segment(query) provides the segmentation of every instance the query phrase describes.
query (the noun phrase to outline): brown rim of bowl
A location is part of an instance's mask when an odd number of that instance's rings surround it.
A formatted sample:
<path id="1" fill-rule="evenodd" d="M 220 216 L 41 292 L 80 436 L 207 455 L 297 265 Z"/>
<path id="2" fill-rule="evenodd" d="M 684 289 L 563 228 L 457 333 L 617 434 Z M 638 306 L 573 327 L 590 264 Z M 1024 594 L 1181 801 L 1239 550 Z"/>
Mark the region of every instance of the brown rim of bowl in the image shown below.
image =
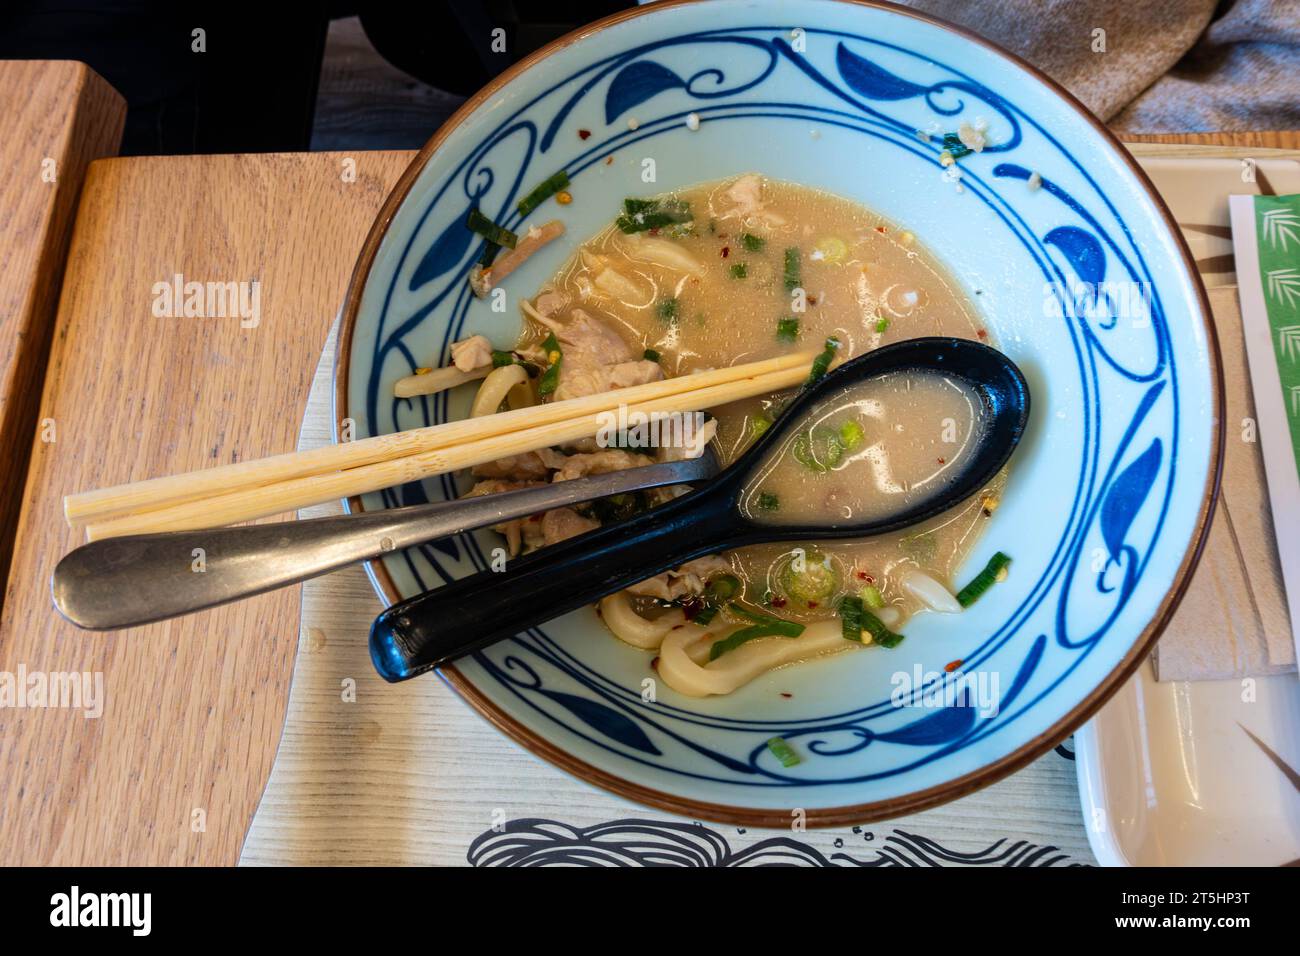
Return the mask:
<path id="1" fill-rule="evenodd" d="M 1185 592 L 1204 548 L 1219 491 L 1225 435 L 1223 374 L 1219 347 L 1206 293 L 1178 226 L 1144 171 L 1113 134 L 1066 89 L 1031 64 L 963 28 L 884 0 L 837 0 L 845 4 L 883 10 L 942 28 L 982 47 L 1034 76 L 1075 110 L 1121 158 L 1160 214 L 1183 260 L 1184 270 L 1199 298 L 1213 387 L 1213 413 L 1217 428 L 1203 502 L 1193 535 L 1169 593 L 1123 659 L 1079 704 L 1049 728 L 1001 759 L 940 785 L 890 799 L 849 806 L 806 810 L 806 824 L 815 827 L 830 827 L 872 822 L 923 810 L 966 795 L 1014 773 L 1061 742 L 1092 715 L 1121 687 L 1146 657 L 1172 617 Z M 382 238 L 422 169 L 449 134 L 487 99 L 544 58 L 606 28 L 637 18 L 706 0 L 661 0 L 655 3 L 622 11 L 575 30 L 538 50 L 498 75 L 464 103 L 421 149 L 398 180 L 367 235 L 351 277 L 343 306 L 335 363 L 334 409 L 336 429 L 339 409 L 347 409 L 348 360 L 361 295 Z M 579 760 L 503 712 L 453 666 L 440 671 L 449 684 L 492 725 L 529 751 L 586 782 L 638 803 L 697 819 L 742 826 L 781 828 L 791 825 L 791 810 L 750 808 L 700 802 L 638 785 Z M 367 564 L 388 605 L 402 599 L 381 561 Z M 348 498 L 349 511 L 362 511 L 359 497 Z"/>

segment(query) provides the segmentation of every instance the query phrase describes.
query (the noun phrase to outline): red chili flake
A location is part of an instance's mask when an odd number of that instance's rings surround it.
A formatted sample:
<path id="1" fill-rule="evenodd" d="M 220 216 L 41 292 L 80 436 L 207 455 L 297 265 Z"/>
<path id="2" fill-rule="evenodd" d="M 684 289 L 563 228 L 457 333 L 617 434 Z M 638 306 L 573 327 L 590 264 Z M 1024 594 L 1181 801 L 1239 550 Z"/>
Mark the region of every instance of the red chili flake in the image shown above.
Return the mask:
<path id="1" fill-rule="evenodd" d="M 659 227 L 653 227 L 648 230 L 649 236 L 658 236 L 659 232 Z"/>
<path id="2" fill-rule="evenodd" d="M 721 257 L 726 259 L 729 255 L 729 246 L 723 246 L 720 251 Z"/>
<path id="3" fill-rule="evenodd" d="M 580 129 L 576 132 L 580 138 L 585 141 L 587 139 L 591 136 L 591 131 L 586 129 Z"/>
<path id="4" fill-rule="evenodd" d="M 815 296 L 809 295 L 806 300 L 809 305 L 815 306 L 817 303 L 817 299 Z"/>
<path id="5" fill-rule="evenodd" d="M 952 661 L 945 665 L 945 671 L 950 673 L 956 670 L 961 666 L 963 662 L 960 658 Z"/>
<path id="6" fill-rule="evenodd" d="M 938 459 L 937 457 L 937 462 L 941 465 L 946 463 L 944 458 L 943 457 L 939 457 Z"/>
<path id="7" fill-rule="evenodd" d="M 775 608 L 782 608 L 786 606 L 787 602 L 785 598 L 777 596 L 772 598 L 771 605 Z"/>
<path id="8" fill-rule="evenodd" d="M 977 331 L 977 337 L 981 339 L 988 339 L 988 335 L 987 330 L 981 329 Z"/>
<path id="9" fill-rule="evenodd" d="M 792 693 L 784 692 L 780 692 L 780 696 L 784 698 L 789 699 L 793 697 Z"/>
<path id="10" fill-rule="evenodd" d="M 660 658 L 657 656 L 652 659 L 650 663 L 650 668 L 657 672 Z"/>
<path id="11" fill-rule="evenodd" d="M 878 233 L 885 234 L 887 231 L 886 227 L 881 226 L 874 227 Z"/>
<path id="12" fill-rule="evenodd" d="M 810 609 L 814 609 L 818 606 L 818 602 L 814 601 L 807 602 L 807 607 Z"/>
<path id="13" fill-rule="evenodd" d="M 865 581 L 869 580 L 868 574 L 864 571 L 860 571 L 856 572 L 858 579 Z"/>
<path id="14" fill-rule="evenodd" d="M 606 157 L 605 161 L 605 165 L 612 164 L 613 160 L 612 153 Z"/>
<path id="15" fill-rule="evenodd" d="M 704 609 L 704 602 L 697 597 L 684 603 L 682 607 L 686 620 L 692 620 Z"/>

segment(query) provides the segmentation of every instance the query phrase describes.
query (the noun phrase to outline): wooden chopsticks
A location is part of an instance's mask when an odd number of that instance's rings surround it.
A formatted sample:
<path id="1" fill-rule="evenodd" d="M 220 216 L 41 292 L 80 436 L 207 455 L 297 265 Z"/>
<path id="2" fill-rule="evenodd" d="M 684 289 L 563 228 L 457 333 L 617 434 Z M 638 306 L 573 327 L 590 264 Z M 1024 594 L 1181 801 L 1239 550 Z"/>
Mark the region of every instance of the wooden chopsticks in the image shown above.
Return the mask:
<path id="1" fill-rule="evenodd" d="M 593 395 L 351 442 L 70 495 L 65 498 L 65 516 L 72 527 L 83 526 L 89 538 L 217 526 L 285 512 L 334 499 L 356 495 L 591 436 L 597 434 L 609 413 L 625 406 L 629 413 L 681 413 L 701 410 L 795 386 L 805 379 L 813 353 L 802 353 L 709 371 Z"/>

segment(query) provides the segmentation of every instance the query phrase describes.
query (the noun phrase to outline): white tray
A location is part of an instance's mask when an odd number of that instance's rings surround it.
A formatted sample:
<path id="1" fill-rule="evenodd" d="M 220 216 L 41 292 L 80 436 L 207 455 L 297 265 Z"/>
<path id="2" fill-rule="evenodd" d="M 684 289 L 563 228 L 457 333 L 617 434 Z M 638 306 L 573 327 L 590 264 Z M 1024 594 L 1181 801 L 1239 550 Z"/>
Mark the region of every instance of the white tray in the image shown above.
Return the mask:
<path id="1" fill-rule="evenodd" d="M 1157 683 L 1149 661 L 1074 738 L 1076 768 L 1085 824 L 1094 856 L 1104 865 L 1165 866 L 1224 865 L 1279 865 L 1300 860 L 1300 682 L 1294 674 L 1243 680 Z M 1235 158 L 1139 158 L 1183 229 L 1208 287 L 1232 284 L 1227 195 L 1259 191 L 1262 184 L 1279 194 L 1300 192 L 1300 162 L 1289 159 L 1258 159 L 1253 184 L 1243 178 L 1248 151 Z M 1237 423 L 1228 422 L 1229 441 L 1234 440 Z M 1192 587 L 1211 585 L 1194 577 Z"/>

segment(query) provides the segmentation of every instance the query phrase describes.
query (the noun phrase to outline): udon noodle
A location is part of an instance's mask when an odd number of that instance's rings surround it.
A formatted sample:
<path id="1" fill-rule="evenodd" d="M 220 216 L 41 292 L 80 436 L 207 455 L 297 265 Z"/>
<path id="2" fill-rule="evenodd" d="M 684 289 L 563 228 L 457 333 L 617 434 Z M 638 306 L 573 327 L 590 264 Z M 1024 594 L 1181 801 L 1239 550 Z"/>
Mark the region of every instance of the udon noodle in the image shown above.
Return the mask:
<path id="1" fill-rule="evenodd" d="M 495 367 L 479 387 L 473 415 L 597 392 L 838 342 L 837 361 L 897 340 L 939 334 L 989 340 L 972 304 L 911 234 L 855 203 L 814 190 L 750 174 L 661 196 L 627 200 L 616 221 L 584 244 L 524 306 L 525 329 L 512 351 L 495 350 L 481 335 L 456 345 L 452 355 L 466 373 L 491 362 Z M 849 543 L 759 546 L 699 559 L 602 600 L 599 614 L 615 636 L 643 653 L 669 687 L 688 696 L 727 694 L 772 669 L 873 644 L 892 647 L 911 614 L 962 610 L 952 580 L 1001 494 L 1001 476 L 970 502 L 910 530 Z M 946 482 L 982 427 L 980 405 L 958 383 L 937 375 L 897 374 L 849 390 L 824 405 L 755 477 L 741 504 L 753 521 L 810 523 L 858 520 L 883 513 Z M 475 467 L 473 495 L 594 474 L 682 456 L 677 447 L 612 448 L 586 441 Z M 512 553 L 534 549 L 631 515 L 687 490 L 678 488 L 649 491 L 556 510 L 500 526 Z M 732 461 L 770 425 L 784 396 L 775 395 L 719 409 L 707 429 L 724 461 Z"/>

